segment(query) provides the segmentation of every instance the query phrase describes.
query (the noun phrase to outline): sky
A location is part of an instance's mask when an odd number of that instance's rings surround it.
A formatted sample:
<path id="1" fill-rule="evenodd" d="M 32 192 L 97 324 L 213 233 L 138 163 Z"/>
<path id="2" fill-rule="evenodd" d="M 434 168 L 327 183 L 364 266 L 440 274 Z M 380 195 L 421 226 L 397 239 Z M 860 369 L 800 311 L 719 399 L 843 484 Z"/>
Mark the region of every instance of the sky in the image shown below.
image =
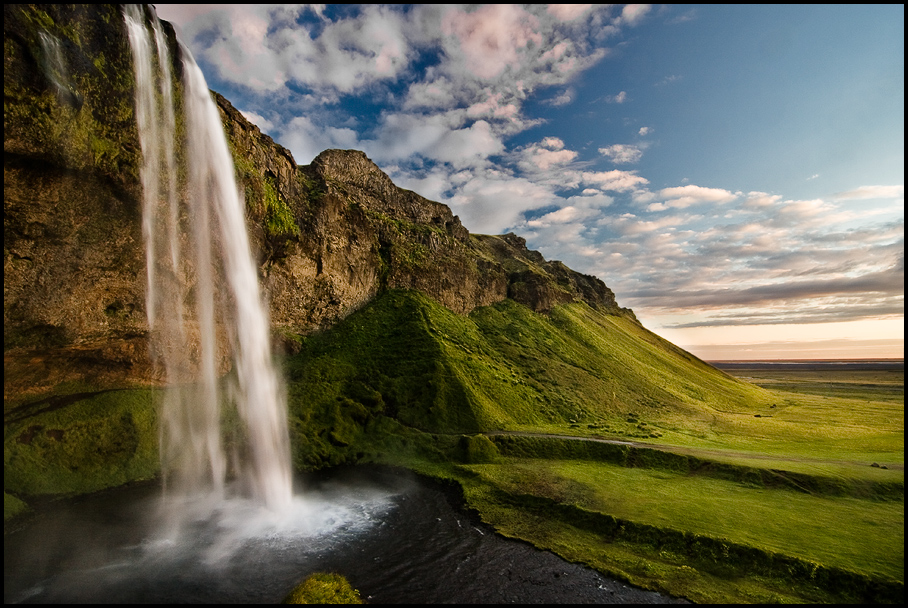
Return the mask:
<path id="1" fill-rule="evenodd" d="M 305 165 L 325 148 L 362 149 L 398 185 L 448 205 L 473 234 L 517 233 L 547 258 L 603 280 L 646 327 L 706 360 L 904 357 L 904 5 L 157 5 L 158 16 L 173 23 L 202 69 L 210 86 Z"/>

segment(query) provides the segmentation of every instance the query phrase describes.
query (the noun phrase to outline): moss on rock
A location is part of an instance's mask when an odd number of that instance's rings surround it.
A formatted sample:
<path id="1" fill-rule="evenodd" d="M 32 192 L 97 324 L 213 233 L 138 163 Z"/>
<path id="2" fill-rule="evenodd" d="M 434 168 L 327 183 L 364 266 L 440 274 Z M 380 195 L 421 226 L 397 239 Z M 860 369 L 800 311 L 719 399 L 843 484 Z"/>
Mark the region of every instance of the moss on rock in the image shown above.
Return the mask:
<path id="1" fill-rule="evenodd" d="M 47 406 L 36 413 L 4 425 L 4 490 L 26 495 L 81 494 L 157 476 L 160 466 L 158 452 L 154 391 L 146 390 L 104 391 L 79 398 L 76 402 L 57 408 Z"/>
<path id="2" fill-rule="evenodd" d="M 288 604 L 360 604 L 364 603 L 358 591 L 353 588 L 345 577 L 335 573 L 316 573 L 311 575 L 291 591 L 281 603 Z"/>
<path id="3" fill-rule="evenodd" d="M 16 516 L 29 510 L 29 506 L 25 502 L 14 496 L 4 491 L 4 520 L 5 522 Z"/>

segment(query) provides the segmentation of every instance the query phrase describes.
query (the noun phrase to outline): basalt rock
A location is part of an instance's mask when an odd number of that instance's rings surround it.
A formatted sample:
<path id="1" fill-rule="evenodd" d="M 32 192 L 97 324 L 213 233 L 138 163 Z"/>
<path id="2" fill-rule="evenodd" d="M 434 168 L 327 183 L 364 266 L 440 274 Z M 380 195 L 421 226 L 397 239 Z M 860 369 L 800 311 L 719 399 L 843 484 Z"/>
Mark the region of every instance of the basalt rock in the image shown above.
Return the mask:
<path id="1" fill-rule="evenodd" d="M 159 383 L 161 379 L 148 357 L 139 165 L 141 155 L 134 115 L 135 88 L 129 45 L 122 14 L 116 6 L 74 5 L 7 5 L 4 10 L 5 84 L 4 141 L 4 397 L 14 400 L 49 390 L 63 382 L 88 383 L 97 388 Z M 566 302 L 582 300 L 606 312 L 629 316 L 602 281 L 543 258 L 516 235 L 491 236 L 471 235 L 448 207 L 395 185 L 364 153 L 353 150 L 325 150 L 307 166 L 298 166 L 290 153 L 244 118 L 225 98 L 213 93 L 234 156 L 238 183 L 245 196 L 248 225 L 276 335 L 304 334 L 330 327 L 390 288 L 418 289 L 460 315 L 510 297 L 540 313 Z M 180 100 L 180 54 L 172 27 L 165 23 L 173 64 L 175 99 Z"/>

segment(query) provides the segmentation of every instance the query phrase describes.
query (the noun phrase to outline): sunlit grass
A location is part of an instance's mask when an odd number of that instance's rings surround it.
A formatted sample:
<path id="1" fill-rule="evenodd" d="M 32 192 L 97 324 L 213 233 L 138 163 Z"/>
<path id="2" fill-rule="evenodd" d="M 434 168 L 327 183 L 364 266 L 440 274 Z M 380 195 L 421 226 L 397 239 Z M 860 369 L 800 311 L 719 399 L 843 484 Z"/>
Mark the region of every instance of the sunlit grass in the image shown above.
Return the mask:
<path id="1" fill-rule="evenodd" d="M 301 355 L 289 362 L 296 410 L 308 429 L 308 457 L 357 458 L 407 466 L 435 476 L 456 479 L 464 489 L 468 504 L 504 534 L 515 536 L 642 585 L 702 601 L 833 601 L 866 597 L 858 580 L 838 589 L 817 587 L 806 574 L 749 575 L 732 563 L 724 565 L 659 550 L 646 543 L 617 540 L 608 543 L 558 517 L 544 517 L 547 508 L 522 504 L 525 495 L 664 530 L 669 535 L 681 532 L 797 559 L 811 567 L 839 568 L 889 580 L 904 578 L 904 412 L 897 379 L 886 375 L 883 390 L 864 377 L 852 377 L 835 386 L 825 387 L 818 376 L 805 391 L 791 377 L 758 386 L 722 373 L 624 317 L 605 314 L 581 303 L 560 306 L 546 316 L 509 301 L 479 309 L 467 317 L 457 316 L 417 293 L 389 292 L 327 334 L 303 339 Z M 502 431 L 604 439 L 643 444 L 732 468 L 721 478 L 649 468 L 565 459 L 553 443 L 536 451 L 534 459 L 495 458 L 476 441 L 458 442 L 459 435 Z M 746 483 L 779 475 L 792 482 L 774 487 Z M 450 460 L 473 463 L 459 468 Z"/>
<path id="2" fill-rule="evenodd" d="M 899 580 L 904 578 L 904 503 L 871 501 L 847 497 L 816 496 L 791 490 L 756 488 L 732 481 L 644 468 L 627 468 L 596 462 L 503 458 L 495 464 L 464 465 L 491 483 L 511 493 L 529 493 L 632 521 L 727 539 L 734 542 L 870 574 L 880 574 Z"/>

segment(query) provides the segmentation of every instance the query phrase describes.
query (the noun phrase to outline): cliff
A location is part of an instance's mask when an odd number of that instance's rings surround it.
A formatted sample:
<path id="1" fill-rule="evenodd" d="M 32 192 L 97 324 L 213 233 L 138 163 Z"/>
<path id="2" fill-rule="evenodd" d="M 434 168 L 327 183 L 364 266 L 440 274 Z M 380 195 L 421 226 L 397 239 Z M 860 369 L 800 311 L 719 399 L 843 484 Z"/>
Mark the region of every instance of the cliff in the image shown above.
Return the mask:
<path id="1" fill-rule="evenodd" d="M 465 314 L 476 308 L 511 298 L 541 313 L 558 304 L 581 300 L 614 314 L 633 314 L 617 306 L 613 294 L 601 280 L 571 270 L 559 262 L 546 262 L 540 253 L 528 250 L 523 239 L 513 234 L 500 236 L 471 235 L 448 207 L 397 186 L 362 152 L 351 150 L 326 150 L 308 166 L 297 167 L 290 153 L 246 120 L 224 97 L 215 94 L 249 205 L 249 214 L 262 256 L 264 284 L 271 297 L 273 321 L 279 327 L 305 332 L 314 327 L 326 328 L 389 288 L 419 289 L 454 312 Z"/>
<path id="2" fill-rule="evenodd" d="M 148 359 L 139 170 L 140 150 L 134 115 L 134 88 L 130 50 L 120 9 L 111 6 L 7 5 L 4 10 L 5 55 L 4 172 L 4 312 L 5 398 L 14 400 L 46 391 L 63 383 L 86 383 L 97 388 L 160 382 Z M 222 96 L 214 94 L 235 160 L 238 182 L 245 194 L 248 227 L 255 245 L 276 335 L 298 335 L 326 329 L 391 288 L 419 290 L 459 315 L 510 298 L 540 313 L 567 302 L 584 301 L 608 313 L 629 316 L 602 281 L 546 260 L 516 235 L 490 236 L 471 235 L 447 207 L 398 186 L 360 151 L 325 150 L 308 166 L 298 166 L 290 153 L 250 123 Z M 174 64 L 174 85 L 179 97 L 180 59 L 173 29 L 167 27 Z"/>

